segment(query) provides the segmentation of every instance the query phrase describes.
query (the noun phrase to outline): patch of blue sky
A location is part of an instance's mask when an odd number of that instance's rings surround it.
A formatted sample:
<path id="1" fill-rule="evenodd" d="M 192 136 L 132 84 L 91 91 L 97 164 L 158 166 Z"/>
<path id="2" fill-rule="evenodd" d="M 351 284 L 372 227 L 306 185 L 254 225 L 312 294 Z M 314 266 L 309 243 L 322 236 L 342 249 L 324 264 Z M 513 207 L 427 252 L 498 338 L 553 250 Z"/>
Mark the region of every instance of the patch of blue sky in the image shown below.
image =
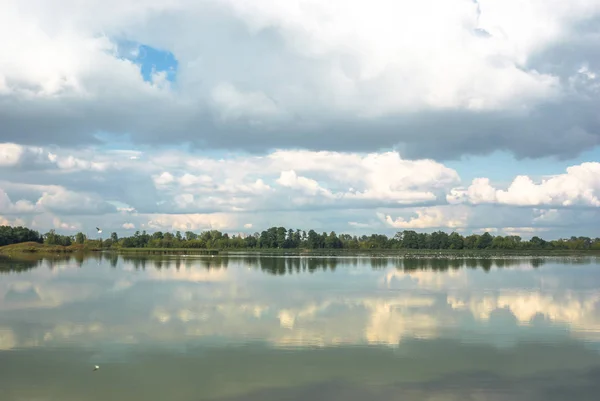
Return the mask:
<path id="1" fill-rule="evenodd" d="M 140 73 L 145 81 L 151 82 L 153 74 L 162 72 L 166 73 L 166 79 L 171 82 L 175 82 L 178 69 L 178 61 L 173 53 L 167 50 L 156 48 L 146 44 L 126 40 L 122 40 L 118 42 L 118 48 L 117 52 L 119 57 L 129 60 L 136 64 L 140 67 Z"/>

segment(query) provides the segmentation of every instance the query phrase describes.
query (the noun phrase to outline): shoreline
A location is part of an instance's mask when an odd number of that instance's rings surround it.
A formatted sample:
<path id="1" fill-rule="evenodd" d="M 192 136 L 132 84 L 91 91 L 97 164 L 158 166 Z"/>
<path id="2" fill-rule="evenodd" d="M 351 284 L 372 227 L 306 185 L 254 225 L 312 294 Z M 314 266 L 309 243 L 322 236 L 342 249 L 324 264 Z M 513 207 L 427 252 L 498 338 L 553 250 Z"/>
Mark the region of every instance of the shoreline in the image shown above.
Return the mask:
<path id="1" fill-rule="evenodd" d="M 33 254 L 48 255 L 82 253 L 113 253 L 131 256 L 136 255 L 157 255 L 224 256 L 323 256 L 335 257 L 354 256 L 387 257 L 487 257 L 507 257 L 512 256 L 516 257 L 573 256 L 600 256 L 600 250 L 590 249 L 569 250 L 561 249 L 428 249 L 299 249 L 295 248 L 285 249 L 258 249 L 254 248 L 242 249 L 214 249 L 192 248 L 111 248 L 103 249 L 77 244 L 66 246 L 35 243 L 20 243 L 0 247 L 0 255 Z"/>

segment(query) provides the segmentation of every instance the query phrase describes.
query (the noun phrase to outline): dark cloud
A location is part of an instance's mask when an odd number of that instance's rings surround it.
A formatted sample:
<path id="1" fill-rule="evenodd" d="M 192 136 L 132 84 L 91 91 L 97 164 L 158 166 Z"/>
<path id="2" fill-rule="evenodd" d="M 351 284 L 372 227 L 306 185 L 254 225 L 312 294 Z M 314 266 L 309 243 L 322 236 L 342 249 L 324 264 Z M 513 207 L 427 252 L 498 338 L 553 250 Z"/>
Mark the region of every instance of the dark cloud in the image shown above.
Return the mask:
<path id="1" fill-rule="evenodd" d="M 134 142 L 141 145 L 170 145 L 175 142 L 191 144 L 196 149 L 215 149 L 238 150 L 260 153 L 277 148 L 304 148 L 314 150 L 356 151 L 367 152 L 398 146 L 404 149 L 404 156 L 411 158 L 433 158 L 437 160 L 457 159 L 466 154 L 485 155 L 497 150 L 511 151 L 517 158 L 537 158 L 552 156 L 563 159 L 573 158 L 582 152 L 600 144 L 600 121 L 597 111 L 600 107 L 600 96 L 591 98 L 580 95 L 566 97 L 562 102 L 543 104 L 526 113 L 453 111 L 449 112 L 425 112 L 376 120 L 333 120 L 315 122 L 311 128 L 298 121 L 255 127 L 242 124 L 215 124 L 207 114 L 192 116 L 181 110 L 165 110 L 159 105 L 132 102 L 117 109 L 97 108 L 93 105 L 73 104 L 68 113 L 33 107 L 26 110 L 15 107 L 0 108 L 0 120 L 3 124 L 1 140 L 30 145 L 49 145 L 71 146 L 99 144 L 99 140 L 92 134 L 101 131 L 120 133 L 129 132 Z"/>

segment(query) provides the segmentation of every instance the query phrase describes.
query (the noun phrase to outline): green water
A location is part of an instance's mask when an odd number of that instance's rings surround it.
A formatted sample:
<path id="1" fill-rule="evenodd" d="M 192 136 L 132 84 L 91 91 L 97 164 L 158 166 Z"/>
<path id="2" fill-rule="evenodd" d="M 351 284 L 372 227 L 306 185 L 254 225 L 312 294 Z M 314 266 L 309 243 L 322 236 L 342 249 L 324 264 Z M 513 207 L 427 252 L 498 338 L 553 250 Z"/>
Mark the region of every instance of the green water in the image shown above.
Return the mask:
<path id="1" fill-rule="evenodd" d="M 553 400 L 599 400 L 600 388 L 600 261 L 595 258 L 417 259 L 355 257 L 180 257 L 117 256 L 109 254 L 90 258 L 79 256 L 62 259 L 0 259 L 0 401 L 162 400 L 177 401 L 223 400 L 233 401 L 340 400 L 348 401 Z"/>

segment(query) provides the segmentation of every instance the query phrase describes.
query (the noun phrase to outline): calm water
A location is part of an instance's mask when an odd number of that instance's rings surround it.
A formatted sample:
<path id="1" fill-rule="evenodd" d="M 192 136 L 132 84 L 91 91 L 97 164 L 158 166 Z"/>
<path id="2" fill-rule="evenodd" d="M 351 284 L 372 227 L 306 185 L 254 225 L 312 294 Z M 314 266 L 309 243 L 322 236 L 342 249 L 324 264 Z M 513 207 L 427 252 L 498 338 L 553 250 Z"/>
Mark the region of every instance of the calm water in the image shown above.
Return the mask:
<path id="1" fill-rule="evenodd" d="M 129 258 L 98 256 L 88 259 L 0 261 L 0 397 L 1 401 L 164 400 L 278 401 L 287 400 L 376 401 L 525 400 L 599 400 L 600 389 L 600 262 L 593 258 L 474 260 L 345 258 L 213 257 Z"/>

